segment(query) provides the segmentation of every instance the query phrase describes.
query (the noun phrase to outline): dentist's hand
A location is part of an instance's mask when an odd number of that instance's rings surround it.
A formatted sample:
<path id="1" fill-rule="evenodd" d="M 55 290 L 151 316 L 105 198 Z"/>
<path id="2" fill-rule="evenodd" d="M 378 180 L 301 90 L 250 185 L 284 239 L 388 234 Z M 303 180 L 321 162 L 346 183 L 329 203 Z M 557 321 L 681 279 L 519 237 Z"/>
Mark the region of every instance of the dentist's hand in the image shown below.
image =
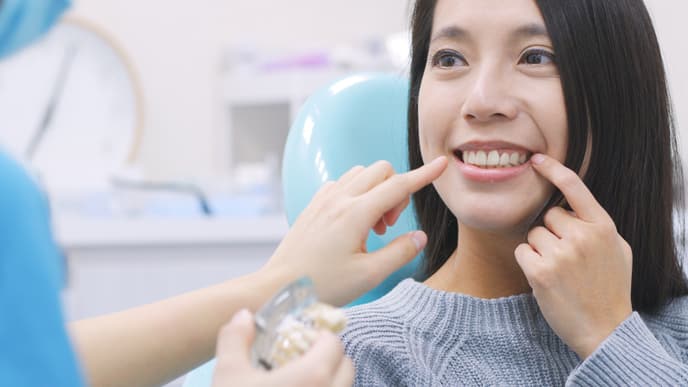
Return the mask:
<path id="1" fill-rule="evenodd" d="M 355 167 L 342 176 L 338 181 L 326 183 L 314 197 L 309 205 L 301 214 L 268 263 L 262 270 L 281 273 L 281 278 L 294 279 L 306 275 L 312 278 L 319 296 L 323 301 L 338 306 L 346 304 L 376 286 L 390 274 L 412 260 L 426 244 L 427 236 L 420 230 L 399 237 L 383 248 L 371 253 L 367 252 L 365 246 L 369 231 L 373 229 L 378 233 L 384 233 L 387 225 L 394 225 L 401 212 L 409 204 L 410 195 L 437 179 L 447 166 L 447 157 L 441 157 L 413 171 L 396 175 L 390 163 L 382 160 L 366 168 Z"/>
<path id="2" fill-rule="evenodd" d="M 232 319 L 222 330 L 219 337 L 217 347 L 217 360 L 213 380 L 213 387 L 235 386 L 256 387 L 283 386 L 287 387 L 316 386 L 348 387 L 352 385 L 354 373 L 354 369 L 350 360 L 344 356 L 342 344 L 337 337 L 330 333 L 324 333 L 303 356 L 273 371 L 268 372 L 255 368 L 251 363 L 251 346 L 254 340 L 255 332 L 254 320 L 250 312 L 244 310 L 237 313 Z"/>
<path id="3" fill-rule="evenodd" d="M 518 246 L 515 251 L 515 256 L 533 290 L 534 295 L 548 323 L 561 339 L 583 359 L 590 355 L 632 312 L 631 297 L 632 253 L 630 246 L 618 233 L 612 219 L 594 197 L 577 174 L 550 157 L 535 154 L 531 160 L 534 169 L 560 189 L 574 212 L 569 212 L 559 207 L 554 207 L 547 212 L 544 218 L 545 227 L 536 227 L 529 232 L 527 242 Z"/>

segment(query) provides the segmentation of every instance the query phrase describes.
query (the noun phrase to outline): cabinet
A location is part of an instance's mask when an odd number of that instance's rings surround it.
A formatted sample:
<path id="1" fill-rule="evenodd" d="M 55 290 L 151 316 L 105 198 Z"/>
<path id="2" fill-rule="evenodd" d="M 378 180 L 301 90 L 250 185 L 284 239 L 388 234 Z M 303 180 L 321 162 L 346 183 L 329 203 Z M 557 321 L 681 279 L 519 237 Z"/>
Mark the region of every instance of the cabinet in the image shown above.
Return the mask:
<path id="1" fill-rule="evenodd" d="M 64 300 L 67 318 L 71 320 L 101 315 L 152 302 L 210 285 L 254 271 L 266 262 L 287 230 L 286 220 L 280 216 L 270 217 L 235 219 L 194 219 L 164 220 L 140 219 L 104 220 L 58 217 L 55 225 L 58 241 L 67 255 L 68 279 L 64 295 Z"/>
<path id="2" fill-rule="evenodd" d="M 236 192 L 271 196 L 277 209 L 282 210 L 281 169 L 283 150 L 290 127 L 304 101 L 314 92 L 337 80 L 353 73 L 353 70 L 329 69 L 280 71 L 271 73 L 256 74 L 235 72 L 225 77 L 223 84 L 224 94 L 223 98 L 229 171 Z"/>

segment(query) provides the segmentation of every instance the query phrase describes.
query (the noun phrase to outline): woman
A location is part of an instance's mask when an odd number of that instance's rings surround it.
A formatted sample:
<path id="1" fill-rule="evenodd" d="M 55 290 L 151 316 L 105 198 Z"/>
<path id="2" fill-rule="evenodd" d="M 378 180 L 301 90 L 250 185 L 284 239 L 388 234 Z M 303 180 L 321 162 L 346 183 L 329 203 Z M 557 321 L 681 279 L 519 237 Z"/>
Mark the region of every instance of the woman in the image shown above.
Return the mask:
<path id="1" fill-rule="evenodd" d="M 410 166 L 414 168 L 442 154 L 451 159 L 448 168 L 431 186 L 415 194 L 414 203 L 419 222 L 429 238 L 425 253 L 425 274 L 429 276 L 423 284 L 408 279 L 379 301 L 350 310 L 350 326 L 343 335 L 346 349 L 355 362 L 357 385 L 534 385 L 587 384 L 688 385 L 688 285 L 677 254 L 684 239 L 671 222 L 674 205 L 682 206 L 683 182 L 672 125 L 664 71 L 654 30 L 642 0 L 417 0 L 413 15 L 409 139 Z"/>

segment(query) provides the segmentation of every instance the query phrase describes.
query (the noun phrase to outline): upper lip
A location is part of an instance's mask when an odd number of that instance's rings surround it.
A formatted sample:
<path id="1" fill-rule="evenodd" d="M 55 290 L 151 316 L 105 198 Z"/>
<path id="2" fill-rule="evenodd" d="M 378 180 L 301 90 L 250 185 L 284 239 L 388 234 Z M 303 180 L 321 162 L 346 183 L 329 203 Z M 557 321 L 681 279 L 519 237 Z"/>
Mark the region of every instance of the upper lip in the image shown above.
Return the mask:
<path id="1" fill-rule="evenodd" d="M 535 153 L 534 151 L 525 146 L 510 142 L 506 141 L 496 140 L 492 141 L 470 141 L 463 143 L 454 150 L 462 152 L 467 151 L 490 150 L 497 150 L 501 149 L 508 150 L 520 151 L 531 154 Z"/>

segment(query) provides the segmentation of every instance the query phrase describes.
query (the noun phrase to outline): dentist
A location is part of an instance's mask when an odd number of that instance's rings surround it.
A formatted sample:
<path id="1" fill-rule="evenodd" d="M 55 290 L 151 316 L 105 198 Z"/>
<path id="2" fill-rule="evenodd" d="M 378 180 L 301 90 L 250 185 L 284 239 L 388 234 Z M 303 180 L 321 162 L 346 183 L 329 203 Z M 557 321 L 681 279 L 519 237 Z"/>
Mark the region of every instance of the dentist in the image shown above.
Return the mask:
<path id="1" fill-rule="evenodd" d="M 342 386 L 352 384 L 353 372 L 351 362 L 345 357 L 339 340 L 331 334 L 324 334 L 304 357 L 274 372 L 266 373 L 253 368 L 248 358 L 254 333 L 252 313 L 288 282 L 308 274 L 313 279 L 321 299 L 334 305 L 344 305 L 372 288 L 394 271 L 410 261 L 425 245 L 427 238 L 421 230 L 401 236 L 382 249 L 369 254 L 363 247 L 370 228 L 379 233 L 395 222 L 412 194 L 437 178 L 448 164 L 444 157 L 406 174 L 395 174 L 389 163 L 379 162 L 367 167 L 355 167 L 338 181 L 326 184 L 300 216 L 266 265 L 255 273 L 170 299 L 106 316 L 65 324 L 59 296 L 64 280 L 63 256 L 52 235 L 47 201 L 29 175 L 0 150 L 0 386 L 65 386 L 98 385 L 150 386 L 163 384 L 178 377 L 217 354 L 214 385 L 303 385 Z M 67 0 L 0 0 L 0 57 L 8 56 L 47 32 L 69 5 Z"/>

